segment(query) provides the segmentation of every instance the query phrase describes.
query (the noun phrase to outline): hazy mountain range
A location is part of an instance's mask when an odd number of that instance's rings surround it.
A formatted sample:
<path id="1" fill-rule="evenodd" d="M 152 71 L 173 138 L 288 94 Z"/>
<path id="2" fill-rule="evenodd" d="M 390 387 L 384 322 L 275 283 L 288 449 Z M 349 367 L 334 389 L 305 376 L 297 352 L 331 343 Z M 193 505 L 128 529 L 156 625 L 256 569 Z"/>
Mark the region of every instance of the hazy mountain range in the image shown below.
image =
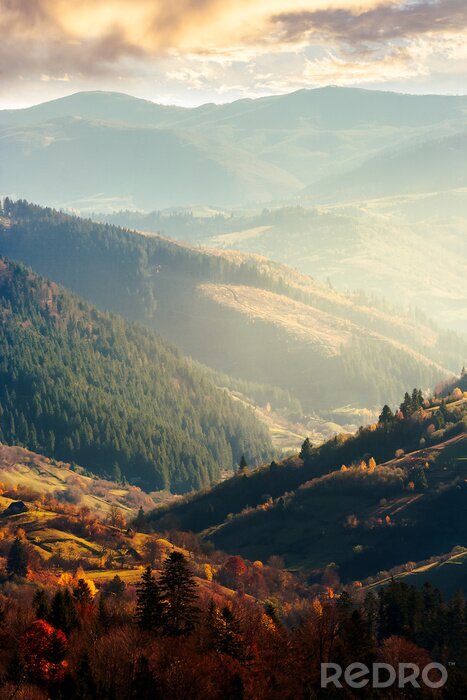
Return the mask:
<path id="1" fill-rule="evenodd" d="M 75 209 L 121 225 L 156 232 L 205 246 L 253 252 L 288 264 L 343 291 L 359 289 L 371 296 L 386 297 L 397 307 L 417 307 L 445 327 L 467 331 L 466 251 L 467 207 L 467 97 L 410 95 L 331 87 L 221 105 L 209 104 L 191 109 L 159 105 L 122 94 L 98 92 L 81 93 L 26 109 L 0 111 L 0 192 L 55 206 Z"/>
<path id="2" fill-rule="evenodd" d="M 467 287 L 466 283 L 467 247 L 467 188 L 450 191 L 398 196 L 339 204 L 313 205 L 307 204 L 263 209 L 229 212 L 204 208 L 159 211 L 146 214 L 128 211 L 97 216 L 101 220 L 149 231 L 157 231 L 197 244 L 228 250 L 247 251 L 286 263 L 341 290 L 362 290 L 369 296 L 384 297 L 396 307 L 415 306 L 444 326 L 467 332 Z"/>
<path id="3" fill-rule="evenodd" d="M 192 109 L 163 106 L 115 93 L 80 93 L 27 109 L 0 112 L 0 157 L 3 165 L 0 177 L 1 191 L 60 206 L 131 206 L 147 209 L 186 204 L 234 205 L 306 195 L 319 199 L 392 194 L 467 186 L 465 160 L 467 97 L 417 96 L 339 88 L 325 88 L 221 105 L 208 104 Z"/>

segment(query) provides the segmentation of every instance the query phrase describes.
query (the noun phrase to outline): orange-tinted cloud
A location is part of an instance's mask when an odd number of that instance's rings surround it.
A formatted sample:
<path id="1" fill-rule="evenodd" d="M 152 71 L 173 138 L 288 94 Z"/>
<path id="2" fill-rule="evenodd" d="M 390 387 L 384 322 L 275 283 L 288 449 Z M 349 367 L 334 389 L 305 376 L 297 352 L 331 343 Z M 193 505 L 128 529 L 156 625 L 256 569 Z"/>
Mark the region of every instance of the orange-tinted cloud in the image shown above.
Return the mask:
<path id="1" fill-rule="evenodd" d="M 327 80 L 342 84 L 430 74 L 433 57 L 459 75 L 466 61 L 462 47 L 467 35 L 467 0 L 268 0 L 93 0 L 0 0 L 0 90 L 27 91 L 27 87 L 46 82 L 66 81 L 76 89 L 102 86 L 125 90 L 131 80 L 146 84 L 184 83 L 190 88 L 229 94 L 229 85 L 235 86 L 235 94 L 256 94 L 263 91 L 321 84 Z"/>

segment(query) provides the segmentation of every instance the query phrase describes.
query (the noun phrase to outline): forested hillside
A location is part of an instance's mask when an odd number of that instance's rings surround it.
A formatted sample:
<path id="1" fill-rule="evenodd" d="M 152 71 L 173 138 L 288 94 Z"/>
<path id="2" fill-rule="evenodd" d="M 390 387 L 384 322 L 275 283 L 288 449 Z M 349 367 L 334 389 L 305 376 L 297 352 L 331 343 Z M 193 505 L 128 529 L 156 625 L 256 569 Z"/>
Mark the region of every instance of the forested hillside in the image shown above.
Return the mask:
<path id="1" fill-rule="evenodd" d="M 268 432 L 242 405 L 214 386 L 205 371 L 195 366 L 149 330 L 102 312 L 20 265 L 2 259 L 0 270 L 0 408 L 0 441 L 20 445 L 69 461 L 73 461 L 98 473 L 139 483 L 149 489 L 169 489 L 181 493 L 206 485 L 219 478 L 222 469 L 231 469 L 244 453 L 253 461 L 262 460 L 272 451 Z"/>
<path id="2" fill-rule="evenodd" d="M 200 532 L 222 549 L 249 557 L 266 559 L 273 555 L 281 555 L 288 565 L 321 570 L 333 562 L 343 578 L 363 578 L 375 574 L 380 570 L 441 554 L 464 542 L 466 534 L 464 521 L 467 442 L 467 398 L 458 387 L 445 399 L 424 400 L 417 389 L 406 396 L 395 414 L 385 405 L 377 424 L 361 429 L 354 435 L 340 435 L 321 446 L 313 447 L 306 440 L 299 457 L 254 470 L 245 469 L 232 478 L 183 502 L 156 509 L 149 518 L 156 530 L 175 528 Z"/>
<path id="3" fill-rule="evenodd" d="M 0 253 L 28 264 L 36 271 L 68 287 L 104 309 L 113 311 L 154 328 L 188 354 L 207 365 L 242 379 L 280 387 L 300 401 L 305 411 L 336 408 L 347 404 L 376 408 L 386 400 L 395 402 L 407 385 L 432 386 L 464 361 L 466 343 L 454 335 L 447 336 L 422 320 L 373 307 L 366 301 L 360 302 L 287 267 L 256 256 L 192 248 L 155 235 L 146 236 L 112 226 L 99 224 L 20 202 L 6 200 L 0 226 Z"/>

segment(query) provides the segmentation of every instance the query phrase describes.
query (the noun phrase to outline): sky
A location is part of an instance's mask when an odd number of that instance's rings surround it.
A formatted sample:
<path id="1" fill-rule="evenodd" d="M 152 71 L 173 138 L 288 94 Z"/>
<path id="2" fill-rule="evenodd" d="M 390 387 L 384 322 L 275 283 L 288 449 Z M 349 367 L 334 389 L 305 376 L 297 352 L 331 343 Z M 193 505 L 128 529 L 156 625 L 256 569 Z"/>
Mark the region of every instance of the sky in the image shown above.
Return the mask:
<path id="1" fill-rule="evenodd" d="M 160 102 L 187 106 L 289 92 L 302 88 L 339 85 L 417 93 L 467 94 L 467 0 L 243 0 L 0 0 L 0 108 L 24 107 L 83 90 L 113 90 Z"/>

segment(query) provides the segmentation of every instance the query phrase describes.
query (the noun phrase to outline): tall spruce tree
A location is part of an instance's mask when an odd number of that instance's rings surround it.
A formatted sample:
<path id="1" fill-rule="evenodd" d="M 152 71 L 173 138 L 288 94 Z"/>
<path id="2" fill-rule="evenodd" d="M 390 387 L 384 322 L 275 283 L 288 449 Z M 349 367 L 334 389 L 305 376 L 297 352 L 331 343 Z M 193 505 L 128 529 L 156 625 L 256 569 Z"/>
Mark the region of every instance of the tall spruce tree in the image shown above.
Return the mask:
<path id="1" fill-rule="evenodd" d="M 224 606 L 221 613 L 223 623 L 223 633 L 221 643 L 221 651 L 226 654 L 240 661 L 246 658 L 244 641 L 239 622 L 232 611 L 228 606 Z"/>
<path id="2" fill-rule="evenodd" d="M 7 571 L 9 575 L 14 576 L 26 577 L 28 572 L 29 557 L 27 548 L 24 542 L 18 537 L 16 537 L 9 551 L 7 561 Z"/>
<path id="3" fill-rule="evenodd" d="M 48 621 L 55 627 L 68 634 L 79 625 L 78 618 L 74 601 L 69 589 L 65 588 L 66 589 L 57 591 L 52 601 L 51 609 L 49 619 Z"/>
<path id="4" fill-rule="evenodd" d="M 73 595 L 77 602 L 84 605 L 91 604 L 93 599 L 91 590 L 88 584 L 84 578 L 80 578 L 77 583 L 76 587 L 74 588 Z"/>
<path id="5" fill-rule="evenodd" d="M 245 456 L 242 454 L 241 458 L 239 462 L 239 466 L 238 470 L 240 473 L 245 471 L 248 467 L 248 465 Z"/>
<path id="6" fill-rule="evenodd" d="M 386 404 L 385 403 L 382 410 L 378 420 L 379 424 L 384 425 L 386 425 L 390 423 L 394 420 L 394 415 L 390 407 Z"/>
<path id="7" fill-rule="evenodd" d="M 167 558 L 164 563 L 160 581 L 161 592 L 164 605 L 163 616 L 163 627 L 164 633 L 170 636 L 182 636 L 191 633 L 198 618 L 199 610 L 196 604 L 197 598 L 196 589 L 197 585 L 185 557 L 182 553 L 174 551 Z"/>
<path id="8" fill-rule="evenodd" d="M 141 506 L 138 511 L 137 515 L 134 521 L 134 525 L 138 532 L 143 532 L 146 528 L 147 530 L 147 524 L 144 512 L 144 510 Z"/>
<path id="9" fill-rule="evenodd" d="M 162 623 L 163 607 L 159 586 L 152 573 L 151 567 L 147 566 L 141 578 L 141 580 L 137 585 L 137 604 L 135 617 L 140 628 L 147 631 L 156 631 L 160 628 Z"/>
<path id="10" fill-rule="evenodd" d="M 300 459 L 301 459 L 306 462 L 312 455 L 313 447 L 311 442 L 309 438 L 307 437 L 304 441 L 301 448 L 299 455 Z"/>
<path id="11" fill-rule="evenodd" d="M 37 619 L 47 620 L 50 614 L 50 605 L 49 600 L 43 588 L 39 588 L 35 593 L 33 600 L 33 605 L 34 609 Z"/>

